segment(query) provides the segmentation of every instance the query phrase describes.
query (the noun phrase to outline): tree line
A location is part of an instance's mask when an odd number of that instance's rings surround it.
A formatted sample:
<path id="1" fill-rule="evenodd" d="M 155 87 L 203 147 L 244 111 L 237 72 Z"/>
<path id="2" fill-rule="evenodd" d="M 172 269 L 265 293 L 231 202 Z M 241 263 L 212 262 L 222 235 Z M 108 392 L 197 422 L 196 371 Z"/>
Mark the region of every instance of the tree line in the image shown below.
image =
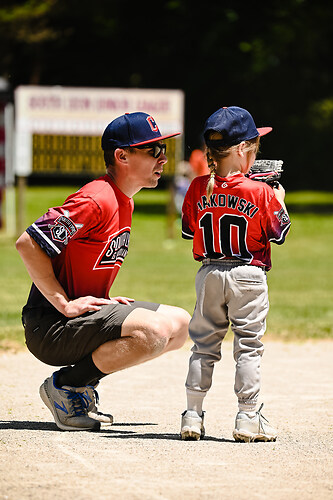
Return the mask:
<path id="1" fill-rule="evenodd" d="M 2 0 L 0 7 L 0 76 L 6 79 L 13 91 L 18 85 L 55 85 L 92 87 L 179 88 L 185 92 L 185 158 L 194 149 L 202 145 L 201 131 L 206 118 L 221 106 L 237 105 L 248 109 L 254 116 L 257 126 L 272 126 L 274 131 L 262 140 L 261 156 L 284 160 L 284 182 L 288 189 L 332 189 L 333 172 L 330 167 L 329 148 L 333 117 L 331 46 L 333 19 L 333 7 L 322 0 L 259 0 L 255 3 L 236 0 L 215 0 L 197 5 L 189 0 L 162 0 L 131 4 L 120 0 L 20 0 Z"/>

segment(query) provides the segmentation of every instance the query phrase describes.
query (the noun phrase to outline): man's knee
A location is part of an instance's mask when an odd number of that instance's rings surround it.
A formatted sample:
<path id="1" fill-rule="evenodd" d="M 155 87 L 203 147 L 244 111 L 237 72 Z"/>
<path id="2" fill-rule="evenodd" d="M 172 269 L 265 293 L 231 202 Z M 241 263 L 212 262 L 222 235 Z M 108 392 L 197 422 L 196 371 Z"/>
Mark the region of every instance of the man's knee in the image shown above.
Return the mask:
<path id="1" fill-rule="evenodd" d="M 156 354 L 163 351 L 168 343 L 170 338 L 172 335 L 172 321 L 164 315 L 153 311 L 137 308 L 126 318 L 122 326 L 121 335 L 123 337 L 132 337 L 137 339 L 141 350 L 147 354 Z"/>
<path id="2" fill-rule="evenodd" d="M 173 331 L 172 324 L 169 318 L 156 312 L 153 319 L 150 321 L 147 329 L 143 329 L 146 335 L 147 340 L 151 347 L 152 353 L 156 354 L 163 351 L 166 347 L 172 336 Z"/>
<path id="3" fill-rule="evenodd" d="M 143 355 L 151 355 L 155 356 L 171 349 L 177 349 L 183 346 L 188 337 L 188 326 L 191 316 L 184 310 L 177 307 L 161 305 L 156 312 L 139 308 L 135 309 L 125 320 L 122 326 L 121 337 L 125 336 L 136 337 Z"/>
<path id="4" fill-rule="evenodd" d="M 188 312 L 183 309 L 176 307 L 178 308 L 174 308 L 177 310 L 176 316 L 177 314 L 178 328 L 180 331 L 184 331 L 185 329 L 186 334 L 188 334 L 188 330 L 190 319 L 191 321 L 191 316 Z"/>
<path id="5" fill-rule="evenodd" d="M 191 317 L 189 313 L 185 310 L 181 308 L 173 306 L 162 305 L 159 307 L 158 312 L 159 312 L 167 317 L 171 321 L 172 327 L 172 336 L 177 345 L 175 348 L 180 347 L 184 344 L 188 337 L 189 332 L 188 330 Z"/>

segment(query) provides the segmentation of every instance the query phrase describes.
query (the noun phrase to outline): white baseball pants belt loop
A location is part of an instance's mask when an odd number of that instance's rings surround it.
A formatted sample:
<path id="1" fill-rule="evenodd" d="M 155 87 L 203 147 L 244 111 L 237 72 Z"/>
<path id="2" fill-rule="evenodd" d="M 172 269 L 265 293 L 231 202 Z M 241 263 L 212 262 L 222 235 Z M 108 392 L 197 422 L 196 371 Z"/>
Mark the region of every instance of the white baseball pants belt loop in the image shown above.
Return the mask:
<path id="1" fill-rule="evenodd" d="M 217 259 L 206 258 L 201 261 L 203 266 L 204 265 L 220 265 L 226 267 L 234 267 L 237 265 L 252 265 L 237 259 L 223 259 L 225 260 Z M 254 266 L 260 268 L 264 270 L 265 270 L 265 266 Z"/>

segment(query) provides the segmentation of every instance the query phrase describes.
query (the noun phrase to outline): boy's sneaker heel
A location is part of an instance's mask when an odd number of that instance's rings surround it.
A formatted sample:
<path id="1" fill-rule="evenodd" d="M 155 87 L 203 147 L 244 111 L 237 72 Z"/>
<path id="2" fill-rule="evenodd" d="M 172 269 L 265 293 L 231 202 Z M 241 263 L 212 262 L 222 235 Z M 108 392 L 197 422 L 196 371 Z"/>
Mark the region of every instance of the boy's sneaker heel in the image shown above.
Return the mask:
<path id="1" fill-rule="evenodd" d="M 272 441 L 276 441 L 277 435 L 277 430 L 271 426 L 266 418 L 261 415 L 261 410 L 263 405 L 262 403 L 259 409 L 254 416 L 251 416 L 247 413 L 243 411 L 238 412 L 235 423 L 235 428 L 232 434 L 236 442 L 252 442 L 263 441 L 267 442 Z"/>
<path id="2" fill-rule="evenodd" d="M 201 416 L 195 411 L 187 410 L 182 413 L 181 429 L 180 436 L 182 440 L 198 440 L 203 439 L 205 434 L 204 421 L 204 412 Z"/>

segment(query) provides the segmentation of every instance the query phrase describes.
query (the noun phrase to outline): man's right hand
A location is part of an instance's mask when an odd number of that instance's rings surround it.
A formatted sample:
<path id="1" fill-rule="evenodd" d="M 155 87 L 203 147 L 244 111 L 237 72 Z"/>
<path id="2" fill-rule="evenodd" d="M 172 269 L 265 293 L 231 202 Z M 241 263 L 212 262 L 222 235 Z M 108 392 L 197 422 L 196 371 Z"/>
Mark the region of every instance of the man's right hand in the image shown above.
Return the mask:
<path id="1" fill-rule="evenodd" d="M 84 296 L 86 297 L 81 297 L 70 301 L 65 305 L 62 312 L 66 317 L 73 318 L 81 315 L 87 312 L 100 310 L 102 305 L 105 305 L 113 303 L 110 299 L 101 298 L 97 298 L 92 296 Z"/>

